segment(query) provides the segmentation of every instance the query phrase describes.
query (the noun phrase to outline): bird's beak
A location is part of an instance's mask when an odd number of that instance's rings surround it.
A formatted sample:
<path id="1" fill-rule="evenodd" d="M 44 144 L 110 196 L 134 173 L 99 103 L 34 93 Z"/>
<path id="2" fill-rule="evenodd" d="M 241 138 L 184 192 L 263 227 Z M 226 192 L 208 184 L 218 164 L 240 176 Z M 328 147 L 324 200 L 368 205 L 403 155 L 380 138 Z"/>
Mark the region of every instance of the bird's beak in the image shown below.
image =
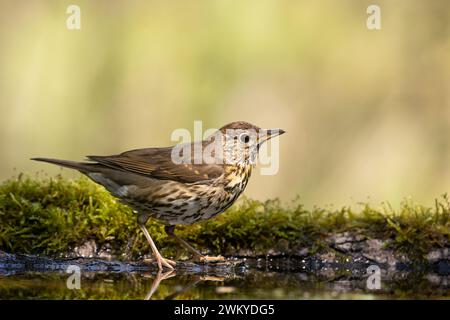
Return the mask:
<path id="1" fill-rule="evenodd" d="M 262 132 L 261 136 L 260 134 L 260 139 L 258 145 L 259 146 L 266 141 L 267 141 L 277 136 L 284 134 L 287 131 L 285 131 L 281 129 L 263 129 Z"/>
<path id="2" fill-rule="evenodd" d="M 265 134 L 269 137 L 265 140 L 268 140 L 274 137 L 284 134 L 287 131 L 285 131 L 281 129 L 269 129 L 264 131 L 267 133 Z"/>

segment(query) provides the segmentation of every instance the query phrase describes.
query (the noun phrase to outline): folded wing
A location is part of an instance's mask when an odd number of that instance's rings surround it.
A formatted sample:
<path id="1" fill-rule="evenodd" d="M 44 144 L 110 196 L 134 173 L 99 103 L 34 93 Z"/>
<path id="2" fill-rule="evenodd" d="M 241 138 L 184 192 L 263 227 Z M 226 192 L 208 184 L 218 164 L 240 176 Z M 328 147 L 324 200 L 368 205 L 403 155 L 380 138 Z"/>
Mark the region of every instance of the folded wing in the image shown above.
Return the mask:
<path id="1" fill-rule="evenodd" d="M 194 183 L 199 182 L 206 183 L 211 182 L 223 174 L 225 166 L 220 164 L 193 164 L 193 160 L 186 163 L 176 164 L 172 159 L 172 148 L 148 148 L 144 149 L 139 149 L 125 152 L 118 155 L 106 156 L 87 156 L 89 160 L 94 161 L 105 166 L 118 170 L 129 172 L 153 178 L 164 180 L 171 180 L 186 183 Z"/>

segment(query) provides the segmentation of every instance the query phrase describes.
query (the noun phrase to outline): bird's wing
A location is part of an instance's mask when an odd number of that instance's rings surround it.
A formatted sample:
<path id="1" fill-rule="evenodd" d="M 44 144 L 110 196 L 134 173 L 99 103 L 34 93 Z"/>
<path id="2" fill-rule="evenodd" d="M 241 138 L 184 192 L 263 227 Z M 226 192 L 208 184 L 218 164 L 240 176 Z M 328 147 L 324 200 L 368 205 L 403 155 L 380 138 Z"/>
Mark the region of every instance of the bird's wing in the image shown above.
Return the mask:
<path id="1" fill-rule="evenodd" d="M 186 183 L 192 183 L 201 182 L 208 183 L 223 174 L 225 166 L 220 164 L 193 164 L 193 162 L 177 164 L 172 160 L 172 147 L 167 148 L 152 148 L 132 150 L 118 155 L 108 156 L 87 156 L 88 159 L 118 170 L 135 173 L 153 178 L 165 180 L 171 180 Z"/>

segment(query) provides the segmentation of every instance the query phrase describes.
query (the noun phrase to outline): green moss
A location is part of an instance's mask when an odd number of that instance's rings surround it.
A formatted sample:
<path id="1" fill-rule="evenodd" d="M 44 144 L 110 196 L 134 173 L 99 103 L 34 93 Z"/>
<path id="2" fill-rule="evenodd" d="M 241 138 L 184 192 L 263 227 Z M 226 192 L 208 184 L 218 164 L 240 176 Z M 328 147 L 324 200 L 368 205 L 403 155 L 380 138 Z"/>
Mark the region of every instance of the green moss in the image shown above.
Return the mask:
<path id="1" fill-rule="evenodd" d="M 356 231 L 368 237 L 393 240 L 391 246 L 414 257 L 423 257 L 430 249 L 447 245 L 450 239 L 450 201 L 444 194 L 432 209 L 404 201 L 399 210 L 394 210 L 387 204 L 378 209 L 365 205 L 358 212 L 346 207 L 339 210 L 318 208 L 307 210 L 297 201 L 285 206 L 279 200 L 270 200 L 263 202 L 243 198 L 226 212 L 214 219 L 190 226 L 181 226 L 177 228 L 179 234 L 200 248 L 219 254 L 231 253 L 241 249 L 263 254 L 271 249 L 288 252 L 295 248 L 307 247 L 315 251 L 327 246 L 324 240 L 328 234 L 347 231 Z M 33 253 L 51 255 L 63 254 L 88 240 L 95 240 L 99 247 L 107 243 L 112 244 L 114 253 L 136 258 L 150 250 L 136 223 L 136 215 L 127 207 L 119 203 L 101 187 L 84 178 L 76 180 L 67 180 L 59 176 L 55 178 L 35 178 L 21 175 L 0 184 L 0 250 L 16 253 Z M 166 236 L 160 223 L 152 220 L 147 225 L 150 232 L 164 253 L 172 255 L 180 253 L 179 246 Z"/>

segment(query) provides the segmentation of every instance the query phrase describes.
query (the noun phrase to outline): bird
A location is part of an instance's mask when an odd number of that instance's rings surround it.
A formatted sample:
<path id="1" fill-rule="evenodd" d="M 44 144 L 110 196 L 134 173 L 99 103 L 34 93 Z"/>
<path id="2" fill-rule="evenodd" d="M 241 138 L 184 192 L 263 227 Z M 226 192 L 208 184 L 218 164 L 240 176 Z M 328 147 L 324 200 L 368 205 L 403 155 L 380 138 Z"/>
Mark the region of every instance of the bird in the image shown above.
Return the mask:
<path id="1" fill-rule="evenodd" d="M 39 157 L 30 159 L 45 162 L 77 170 L 96 183 L 101 185 L 121 202 L 130 207 L 137 213 L 137 223 L 145 236 L 160 271 L 164 268 L 174 269 L 176 262 L 163 257 L 154 242 L 145 225 L 150 218 L 163 222 L 165 232 L 191 253 L 194 261 L 203 263 L 223 261 L 224 257 L 210 257 L 203 254 L 175 233 L 175 226 L 180 225 L 189 225 L 212 218 L 228 209 L 238 198 L 246 187 L 256 162 L 261 145 L 265 142 L 284 133 L 283 129 L 263 129 L 244 121 L 235 121 L 220 128 L 204 140 L 192 142 L 180 143 L 170 147 L 156 147 L 130 150 L 119 154 L 108 156 L 86 156 L 86 160 L 82 162 Z"/>

